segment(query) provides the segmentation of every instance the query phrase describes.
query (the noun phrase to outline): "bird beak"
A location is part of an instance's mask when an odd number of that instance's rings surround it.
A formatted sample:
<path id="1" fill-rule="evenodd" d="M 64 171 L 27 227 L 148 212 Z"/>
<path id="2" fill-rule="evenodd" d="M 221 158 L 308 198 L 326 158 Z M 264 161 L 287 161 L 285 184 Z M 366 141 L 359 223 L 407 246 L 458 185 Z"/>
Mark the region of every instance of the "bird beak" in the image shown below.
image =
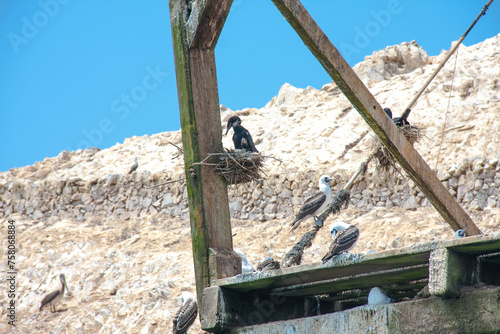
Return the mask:
<path id="1" fill-rule="evenodd" d="M 228 124 L 227 126 L 227 130 L 225 134 L 226 136 L 228 132 L 232 126 L 232 124 Z"/>

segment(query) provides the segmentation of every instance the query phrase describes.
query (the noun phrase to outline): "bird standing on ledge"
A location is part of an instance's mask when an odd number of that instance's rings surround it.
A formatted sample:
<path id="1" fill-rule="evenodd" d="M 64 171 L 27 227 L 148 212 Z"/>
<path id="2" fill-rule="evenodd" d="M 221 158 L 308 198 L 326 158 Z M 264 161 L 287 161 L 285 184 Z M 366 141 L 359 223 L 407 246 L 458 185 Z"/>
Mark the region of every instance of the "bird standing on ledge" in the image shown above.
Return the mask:
<path id="1" fill-rule="evenodd" d="M 322 262 L 325 263 L 335 256 L 345 252 L 347 252 L 355 246 L 359 238 L 359 229 L 355 226 L 342 222 L 337 222 L 331 225 L 330 232 L 333 239 L 334 239 L 330 246 L 328 253 L 322 258 Z"/>
<path id="2" fill-rule="evenodd" d="M 136 156 L 134 159 L 134 163 L 131 168 L 129 172 L 129 174 L 133 173 L 138 167 L 138 161 Z"/>
<path id="3" fill-rule="evenodd" d="M 41 302 L 39 310 L 40 312 L 44 306 L 48 304 L 50 304 L 51 311 L 52 313 L 56 312 L 55 305 L 63 298 L 65 289 L 67 290 L 67 286 L 65 278 L 65 275 L 61 273 L 59 277 L 62 285 L 61 284 L 61 289 L 57 290 L 54 291 L 45 296 Z"/>
<path id="4" fill-rule="evenodd" d="M 326 175 L 322 175 L 319 180 L 319 191 L 304 202 L 293 222 L 290 224 L 292 227 L 292 231 L 296 229 L 299 225 L 301 221 L 313 217 L 315 222 L 317 221 L 317 215 L 324 211 L 330 203 L 332 198 L 331 191 L 330 187 L 328 183 L 333 179 Z"/>
<path id="5" fill-rule="evenodd" d="M 226 135 L 231 127 L 233 128 L 234 132 L 232 139 L 234 144 L 235 149 L 244 149 L 248 152 L 259 152 L 256 148 L 252 138 L 248 130 L 241 126 L 241 119 L 237 116 L 233 116 L 229 118 L 227 124 L 227 128 Z"/>

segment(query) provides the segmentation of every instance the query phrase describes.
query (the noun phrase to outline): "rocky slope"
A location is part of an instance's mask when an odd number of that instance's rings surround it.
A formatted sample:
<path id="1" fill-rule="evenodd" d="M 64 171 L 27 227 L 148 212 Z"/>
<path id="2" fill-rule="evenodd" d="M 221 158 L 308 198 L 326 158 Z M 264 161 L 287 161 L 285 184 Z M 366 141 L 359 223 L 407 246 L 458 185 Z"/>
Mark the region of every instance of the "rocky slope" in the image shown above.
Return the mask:
<path id="1" fill-rule="evenodd" d="M 169 333 L 173 315 L 180 304 L 179 295 L 182 290 L 195 291 L 185 190 L 182 181 L 151 189 L 146 188 L 166 180 L 177 180 L 183 178 L 183 162 L 176 145 L 181 145 L 180 131 L 126 139 L 123 143 L 104 150 L 66 151 L 33 165 L 0 173 L 0 213 L 3 231 L 7 231 L 7 219 L 16 220 L 18 286 L 17 331 L 23 333 Z M 316 190 L 317 178 L 322 174 L 334 175 L 336 191 L 344 185 L 374 144 L 374 136 L 356 111 L 332 82 L 317 90 L 310 87 L 302 89 L 285 84 L 264 108 L 233 111 L 221 105 L 221 128 L 232 114 L 240 114 L 244 126 L 250 130 L 259 150 L 271 158 L 265 161 L 266 180 L 263 185 L 231 186 L 229 191 L 235 247 L 242 250 L 254 265 L 268 255 L 280 260 L 307 229 L 310 222 L 303 223 L 293 235 L 289 233 L 288 223 L 304 199 Z M 458 49 L 457 64 L 453 56 L 413 108 L 409 120 L 426 134 L 415 147 L 485 234 L 500 231 L 500 199 L 498 193 L 500 182 L 500 35 L 475 45 Z M 366 175 L 357 182 L 349 207 L 334 218 L 356 224 L 362 232 L 356 251 L 379 250 L 406 246 L 416 242 L 452 238 L 452 231 L 407 178 L 399 174 L 385 175 L 373 164 Z M 443 55 L 431 57 L 413 42 L 390 47 L 374 53 L 354 68 L 383 107 L 390 107 L 397 116 L 434 69 Z M 38 313 L 38 303 L 44 295 L 59 285 L 57 277 L 60 272 L 65 272 L 70 292 L 59 306 L 61 312 L 53 314 L 46 310 Z M 323 229 L 305 255 L 304 263 L 318 261 L 326 251 L 330 240 L 328 229 Z M 141 164 L 135 174 L 127 175 L 135 155 Z M 12 329 L 2 320 L 0 330 L 8 333 Z M 233 147 L 229 134 L 223 141 L 225 147 Z M 0 296 L 2 306 L 9 301 L 5 293 Z M 197 321 L 191 333 L 201 332 Z M 247 235 L 258 235 L 262 237 L 249 240 Z M 2 271 L 7 272 L 6 263 L 2 260 Z M 2 241 L 5 250 L 8 242 L 5 236 Z M 7 286 L 6 277 L 0 279 L 3 286 Z M 5 320 L 6 310 L 2 307 L 1 315 Z"/>

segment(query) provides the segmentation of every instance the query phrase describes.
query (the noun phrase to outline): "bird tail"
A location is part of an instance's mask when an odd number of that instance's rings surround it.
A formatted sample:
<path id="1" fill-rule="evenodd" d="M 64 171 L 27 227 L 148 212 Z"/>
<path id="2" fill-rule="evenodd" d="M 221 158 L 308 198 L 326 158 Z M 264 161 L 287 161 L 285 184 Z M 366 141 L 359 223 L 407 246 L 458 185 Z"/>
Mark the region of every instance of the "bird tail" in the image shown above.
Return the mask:
<path id="1" fill-rule="evenodd" d="M 290 225 L 291 227 L 291 232 L 295 230 L 300 224 L 301 220 L 296 218 Z"/>
<path id="2" fill-rule="evenodd" d="M 328 253 L 322 258 L 322 262 L 323 264 L 327 262 L 336 255 L 330 254 L 332 253 Z"/>

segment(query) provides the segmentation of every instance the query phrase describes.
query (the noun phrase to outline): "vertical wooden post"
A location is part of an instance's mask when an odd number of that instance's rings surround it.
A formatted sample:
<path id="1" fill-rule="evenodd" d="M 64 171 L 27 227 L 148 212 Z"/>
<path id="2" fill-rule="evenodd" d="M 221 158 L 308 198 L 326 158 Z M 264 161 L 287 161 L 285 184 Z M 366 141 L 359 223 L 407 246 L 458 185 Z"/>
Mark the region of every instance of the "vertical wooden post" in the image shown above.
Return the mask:
<path id="1" fill-rule="evenodd" d="M 213 168 L 206 166 L 192 166 L 192 163 L 202 161 L 209 153 L 222 152 L 222 135 L 215 62 L 214 48 L 232 1 L 225 1 L 222 7 L 220 1 L 201 1 L 194 4 L 195 8 L 188 8 L 186 0 L 170 0 L 169 4 L 177 82 L 188 196 L 197 294 L 199 305 L 202 305 L 201 300 L 204 288 L 210 286 L 210 279 L 233 276 L 241 272 L 241 259 L 233 250 L 231 226 L 228 201 L 227 186 L 224 180 L 213 172 Z M 196 33 L 199 29 L 206 34 L 206 30 L 197 26 L 203 24 L 214 27 L 211 34 L 197 37 Z M 196 13 L 196 23 L 191 19 L 188 30 L 188 24 L 190 13 Z M 189 47 L 193 39 L 198 41 L 196 47 Z M 210 43 L 200 43 L 207 38 Z M 191 30 L 195 32 L 190 35 Z"/>

